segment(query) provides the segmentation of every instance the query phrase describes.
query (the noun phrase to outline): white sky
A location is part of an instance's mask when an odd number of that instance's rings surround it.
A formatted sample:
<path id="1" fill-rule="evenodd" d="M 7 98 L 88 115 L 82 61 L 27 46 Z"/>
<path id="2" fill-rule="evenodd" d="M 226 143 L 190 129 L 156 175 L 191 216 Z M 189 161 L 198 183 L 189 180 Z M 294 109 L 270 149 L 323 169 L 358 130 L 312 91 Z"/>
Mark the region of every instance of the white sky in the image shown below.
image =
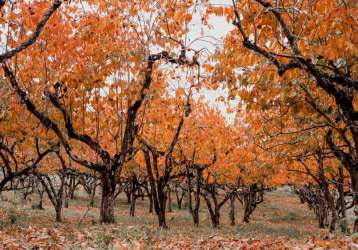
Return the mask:
<path id="1" fill-rule="evenodd" d="M 192 44 L 191 48 L 198 50 L 202 48 L 207 48 L 211 53 L 214 52 L 217 47 L 222 47 L 222 43 L 224 38 L 228 32 L 235 28 L 233 25 L 227 22 L 225 17 L 210 16 L 209 23 L 213 28 L 211 29 L 204 29 L 205 40 L 211 41 L 216 43 L 215 45 L 204 41 L 199 41 Z M 224 104 L 215 100 L 221 96 L 228 97 L 228 90 L 225 85 L 221 86 L 225 88 L 219 88 L 216 90 L 210 90 L 204 89 L 200 91 L 200 95 L 204 95 L 205 99 L 210 106 L 217 107 L 226 117 L 228 122 L 231 123 L 235 121 L 236 112 L 229 114 L 226 112 L 226 108 Z M 201 18 L 199 13 L 198 15 L 193 17 L 193 20 L 191 24 L 190 31 L 188 38 L 189 42 L 202 36 L 201 23 Z M 232 0 L 211 0 L 210 3 L 215 6 L 219 5 L 222 6 L 232 6 Z M 230 104 L 235 110 L 238 105 L 239 99 L 235 100 L 231 100 Z"/>

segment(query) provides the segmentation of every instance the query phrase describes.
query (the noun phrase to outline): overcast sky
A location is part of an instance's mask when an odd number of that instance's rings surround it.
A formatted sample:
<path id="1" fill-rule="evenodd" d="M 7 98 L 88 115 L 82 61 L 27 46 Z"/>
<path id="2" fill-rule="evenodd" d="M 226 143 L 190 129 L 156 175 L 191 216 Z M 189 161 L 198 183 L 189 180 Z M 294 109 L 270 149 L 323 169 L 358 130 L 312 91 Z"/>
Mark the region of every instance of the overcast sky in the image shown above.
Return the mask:
<path id="1" fill-rule="evenodd" d="M 208 23 L 214 27 L 211 29 L 204 29 L 204 36 L 209 37 L 216 38 L 214 39 L 208 38 L 204 39 L 217 43 L 215 45 L 204 41 L 196 42 L 190 47 L 198 50 L 202 48 L 207 48 L 210 52 L 214 52 L 217 46 L 222 47 L 222 43 L 224 38 L 228 32 L 234 29 L 234 26 L 230 23 L 227 22 L 225 17 L 211 16 Z M 229 115 L 226 111 L 226 108 L 223 103 L 218 102 L 216 99 L 221 96 L 227 96 L 227 89 L 220 88 L 216 90 L 204 90 L 200 91 L 200 94 L 203 95 L 209 104 L 218 108 L 225 116 L 229 122 L 233 122 L 235 118 L 235 112 Z M 188 40 L 192 41 L 202 36 L 202 31 L 201 18 L 199 12 L 198 15 L 194 16 L 193 20 L 191 24 Z M 210 0 L 211 4 L 217 6 L 217 5 L 226 6 L 232 6 L 232 0 Z M 236 109 L 239 99 L 230 101 L 230 106 L 235 107 Z"/>

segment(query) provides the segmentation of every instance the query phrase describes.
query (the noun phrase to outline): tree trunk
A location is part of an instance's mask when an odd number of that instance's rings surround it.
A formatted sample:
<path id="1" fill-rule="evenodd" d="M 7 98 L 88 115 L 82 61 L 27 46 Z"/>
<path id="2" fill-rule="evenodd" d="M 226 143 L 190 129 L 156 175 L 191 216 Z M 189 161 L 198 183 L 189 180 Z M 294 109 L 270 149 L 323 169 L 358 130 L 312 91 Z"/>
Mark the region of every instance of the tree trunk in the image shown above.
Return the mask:
<path id="1" fill-rule="evenodd" d="M 171 203 L 172 205 L 171 196 L 171 190 L 168 186 L 167 197 L 167 204 L 168 212 L 172 212 L 172 207 Z"/>
<path id="2" fill-rule="evenodd" d="M 59 204 L 57 204 L 55 208 L 56 218 L 56 222 L 62 222 L 62 204 L 60 201 Z"/>
<path id="3" fill-rule="evenodd" d="M 245 203 L 244 206 L 244 211 L 243 222 L 245 223 L 249 223 L 250 221 L 250 217 L 251 213 L 250 204 Z"/>
<path id="4" fill-rule="evenodd" d="M 38 190 L 39 196 L 39 200 L 38 209 L 44 210 L 42 209 L 44 209 L 43 206 L 43 201 L 44 191 L 42 190 Z"/>
<path id="5" fill-rule="evenodd" d="M 183 209 L 182 208 L 182 204 L 183 198 L 185 193 L 183 192 L 180 193 L 180 191 L 176 190 L 175 195 L 176 193 L 177 205 L 179 210 Z"/>
<path id="6" fill-rule="evenodd" d="M 230 198 L 230 210 L 229 215 L 230 223 L 233 227 L 235 224 L 235 198 L 236 197 L 232 196 Z"/>
<path id="7" fill-rule="evenodd" d="M 131 192 L 130 191 L 126 191 L 125 189 L 125 193 L 127 198 L 127 204 L 130 204 L 131 202 Z"/>
<path id="8" fill-rule="evenodd" d="M 110 178 L 106 176 L 107 174 L 106 172 L 102 177 L 101 182 L 102 180 L 102 195 L 100 211 L 100 219 L 101 223 L 114 223 L 115 221 L 114 211 L 115 195 L 115 189 L 112 188 L 110 184 Z"/>
<path id="9" fill-rule="evenodd" d="M 211 210 L 211 212 L 209 209 L 210 219 L 211 217 L 212 227 L 214 228 L 218 228 L 220 224 L 220 214 L 215 212 Z"/>
<path id="10" fill-rule="evenodd" d="M 168 227 L 166 223 L 165 209 L 164 211 L 160 211 L 158 215 L 159 227 L 164 228 L 162 229 L 167 229 Z"/>
<path id="11" fill-rule="evenodd" d="M 158 196 L 157 194 L 159 204 L 157 213 L 159 222 L 159 226 L 164 229 L 167 229 L 168 227 L 166 223 L 166 205 L 167 201 L 166 192 L 164 191 L 164 187 L 162 181 L 163 180 L 159 180 L 157 185 L 158 189 L 157 187 Z"/>
<path id="12" fill-rule="evenodd" d="M 90 200 L 90 207 L 94 207 L 95 196 L 97 187 L 96 182 L 96 180 L 95 180 L 91 189 Z"/>
<path id="13" fill-rule="evenodd" d="M 193 211 L 192 218 L 193 218 L 193 222 L 194 226 L 199 226 L 199 213 Z"/>
<path id="14" fill-rule="evenodd" d="M 214 228 L 218 228 L 220 224 L 220 217 L 219 208 L 214 203 L 214 207 L 213 209 L 212 205 L 210 201 L 210 198 L 205 194 L 204 196 L 207 206 L 211 220 L 213 229 Z"/>
<path id="15" fill-rule="evenodd" d="M 145 185 L 143 186 L 147 197 L 148 197 L 149 201 L 149 213 L 152 213 L 153 211 L 153 198 L 152 194 L 149 189 L 149 183 L 147 182 L 143 184 Z"/>
<path id="16" fill-rule="evenodd" d="M 337 187 L 339 197 L 337 207 L 338 207 L 338 211 L 341 215 L 343 219 L 344 218 L 346 217 L 346 205 L 344 191 L 344 180 L 343 167 L 341 166 L 339 166 L 338 171 L 339 175 Z"/>
<path id="17" fill-rule="evenodd" d="M 189 200 L 188 201 L 188 206 L 190 214 L 192 215 L 193 221 L 194 226 L 199 226 L 199 209 L 196 209 L 200 206 L 197 206 L 198 202 L 197 204 L 198 200 L 196 198 L 195 200 L 195 204 L 193 209 L 192 198 L 192 194 L 190 193 L 188 193 Z M 200 201 L 200 196 L 199 198 L 199 203 Z"/>
<path id="18" fill-rule="evenodd" d="M 149 207 L 149 213 L 153 213 L 153 198 L 151 194 L 148 196 L 149 200 L 149 204 L 150 202 Z"/>
<path id="19" fill-rule="evenodd" d="M 75 176 L 71 176 L 70 178 L 70 182 L 68 188 L 69 197 L 71 200 L 75 199 L 75 193 L 76 185 L 76 181 Z"/>
<path id="20" fill-rule="evenodd" d="M 201 198 L 200 200 L 201 190 L 202 170 L 197 167 L 195 173 L 196 173 L 195 178 L 195 191 L 192 184 L 190 175 L 189 168 L 187 168 L 187 176 L 188 182 L 187 180 L 188 188 L 188 207 L 193 219 L 193 222 L 194 226 L 199 226 L 199 214 L 200 204 Z M 194 203 L 193 205 L 192 190 L 194 193 Z M 205 199 L 209 199 L 206 197 L 205 195 Z M 210 204 L 210 201 L 206 201 L 209 202 Z"/>
<path id="21" fill-rule="evenodd" d="M 69 207 L 69 190 L 66 184 L 64 186 L 64 207 L 67 208 Z"/>
<path id="22" fill-rule="evenodd" d="M 319 228 L 326 228 L 327 226 L 327 222 L 328 212 L 326 204 L 326 200 L 323 200 L 323 198 L 319 199 L 321 200 L 316 200 L 315 204 L 314 205 L 315 212 L 317 217 L 318 223 Z"/>
<path id="23" fill-rule="evenodd" d="M 166 229 L 167 229 L 166 221 L 165 217 L 166 209 L 166 201 L 167 197 L 166 196 L 167 192 L 166 188 L 167 186 L 168 180 L 163 177 L 159 177 L 158 179 L 155 179 L 152 170 L 152 166 L 149 151 L 143 151 L 146 163 L 147 175 L 148 173 L 150 188 L 151 192 L 153 201 L 154 209 L 157 215 L 159 227 Z M 153 155 L 153 164 L 154 168 L 157 172 L 158 169 L 157 167 L 158 161 L 158 155 L 154 154 Z"/>
<path id="24" fill-rule="evenodd" d="M 352 190 L 353 194 L 354 210 L 355 215 L 356 219 L 355 220 L 353 229 L 353 233 L 357 233 L 358 231 L 358 170 L 357 172 L 358 166 L 354 166 L 354 168 L 349 171 L 351 179 Z"/>
<path id="25" fill-rule="evenodd" d="M 136 198 L 137 198 L 135 194 L 132 193 L 131 197 L 130 210 L 130 216 L 133 217 L 134 217 L 135 213 L 135 208 Z"/>
<path id="26" fill-rule="evenodd" d="M 196 193 L 195 196 L 195 201 L 194 208 L 192 212 L 193 220 L 195 226 L 199 226 L 199 216 L 200 200 L 200 188 L 199 188 Z"/>
<path id="27" fill-rule="evenodd" d="M 256 190 L 256 185 L 251 185 L 248 190 L 243 196 L 243 201 L 244 211 L 243 222 L 245 223 L 249 223 L 251 214 L 252 214 L 256 207 L 256 193 L 255 188 Z"/>
<path id="28" fill-rule="evenodd" d="M 325 228 L 325 224 L 326 218 L 324 211 L 321 209 L 319 209 L 317 217 L 318 217 L 318 224 L 319 228 Z"/>

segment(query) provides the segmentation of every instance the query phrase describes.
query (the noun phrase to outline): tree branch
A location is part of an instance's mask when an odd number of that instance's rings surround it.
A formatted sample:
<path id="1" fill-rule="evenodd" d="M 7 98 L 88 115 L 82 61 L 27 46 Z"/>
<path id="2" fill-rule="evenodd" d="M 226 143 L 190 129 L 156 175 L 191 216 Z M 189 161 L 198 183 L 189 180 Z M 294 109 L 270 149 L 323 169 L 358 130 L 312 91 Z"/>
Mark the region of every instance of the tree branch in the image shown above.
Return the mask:
<path id="1" fill-rule="evenodd" d="M 61 6 L 62 2 L 59 0 L 55 0 L 52 5 L 44 15 L 42 19 L 38 24 L 35 30 L 29 39 L 21 44 L 17 47 L 6 52 L 0 55 L 0 63 L 1 63 L 17 54 L 30 46 L 35 43 L 37 39 L 40 35 L 44 28 L 46 24 L 55 11 Z"/>

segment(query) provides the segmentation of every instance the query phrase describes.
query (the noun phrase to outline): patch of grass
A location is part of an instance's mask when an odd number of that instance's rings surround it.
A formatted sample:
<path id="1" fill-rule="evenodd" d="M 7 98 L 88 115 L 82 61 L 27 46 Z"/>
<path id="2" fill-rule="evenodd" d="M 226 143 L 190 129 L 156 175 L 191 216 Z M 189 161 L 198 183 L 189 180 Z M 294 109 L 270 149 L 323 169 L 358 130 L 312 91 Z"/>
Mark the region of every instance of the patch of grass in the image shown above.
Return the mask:
<path id="1" fill-rule="evenodd" d="M 339 227 L 342 233 L 346 233 L 344 234 L 348 233 L 349 229 L 349 227 L 348 222 L 346 218 L 344 218 L 340 220 L 339 223 Z"/>
<path id="2" fill-rule="evenodd" d="M 3 214 L 2 218 L 0 220 L 0 229 L 2 229 L 10 227 L 15 226 L 19 220 L 20 213 L 19 215 L 18 211 L 13 207 L 10 207 L 7 211 L 7 212 Z"/>
<path id="3" fill-rule="evenodd" d="M 104 232 L 103 233 L 99 232 L 96 237 L 96 244 L 99 248 L 104 249 L 109 249 L 114 239 L 113 236 L 108 234 Z"/>
<path id="4" fill-rule="evenodd" d="M 172 202 L 171 204 L 172 210 L 179 210 L 177 202 Z"/>
<path id="5" fill-rule="evenodd" d="M 279 237 L 285 236 L 290 238 L 299 239 L 303 237 L 302 232 L 295 228 L 291 226 L 283 225 L 275 225 L 267 223 L 251 223 L 247 224 L 241 224 L 237 226 L 237 232 L 240 236 L 247 237 L 253 237 L 255 238 L 263 236 Z"/>
<path id="6" fill-rule="evenodd" d="M 272 210 L 279 210 L 279 209 L 275 204 L 269 203 L 264 203 L 261 205 L 265 208 Z"/>
<path id="7" fill-rule="evenodd" d="M 353 242 L 358 242 L 358 233 L 354 233 L 353 235 L 352 233 L 352 237 L 351 235 Z"/>
<path id="8" fill-rule="evenodd" d="M 290 211 L 286 214 L 281 214 L 283 215 L 278 214 L 274 214 L 271 218 L 270 220 L 273 222 L 277 223 L 284 222 L 291 222 L 298 221 L 302 218 L 296 212 Z"/>

